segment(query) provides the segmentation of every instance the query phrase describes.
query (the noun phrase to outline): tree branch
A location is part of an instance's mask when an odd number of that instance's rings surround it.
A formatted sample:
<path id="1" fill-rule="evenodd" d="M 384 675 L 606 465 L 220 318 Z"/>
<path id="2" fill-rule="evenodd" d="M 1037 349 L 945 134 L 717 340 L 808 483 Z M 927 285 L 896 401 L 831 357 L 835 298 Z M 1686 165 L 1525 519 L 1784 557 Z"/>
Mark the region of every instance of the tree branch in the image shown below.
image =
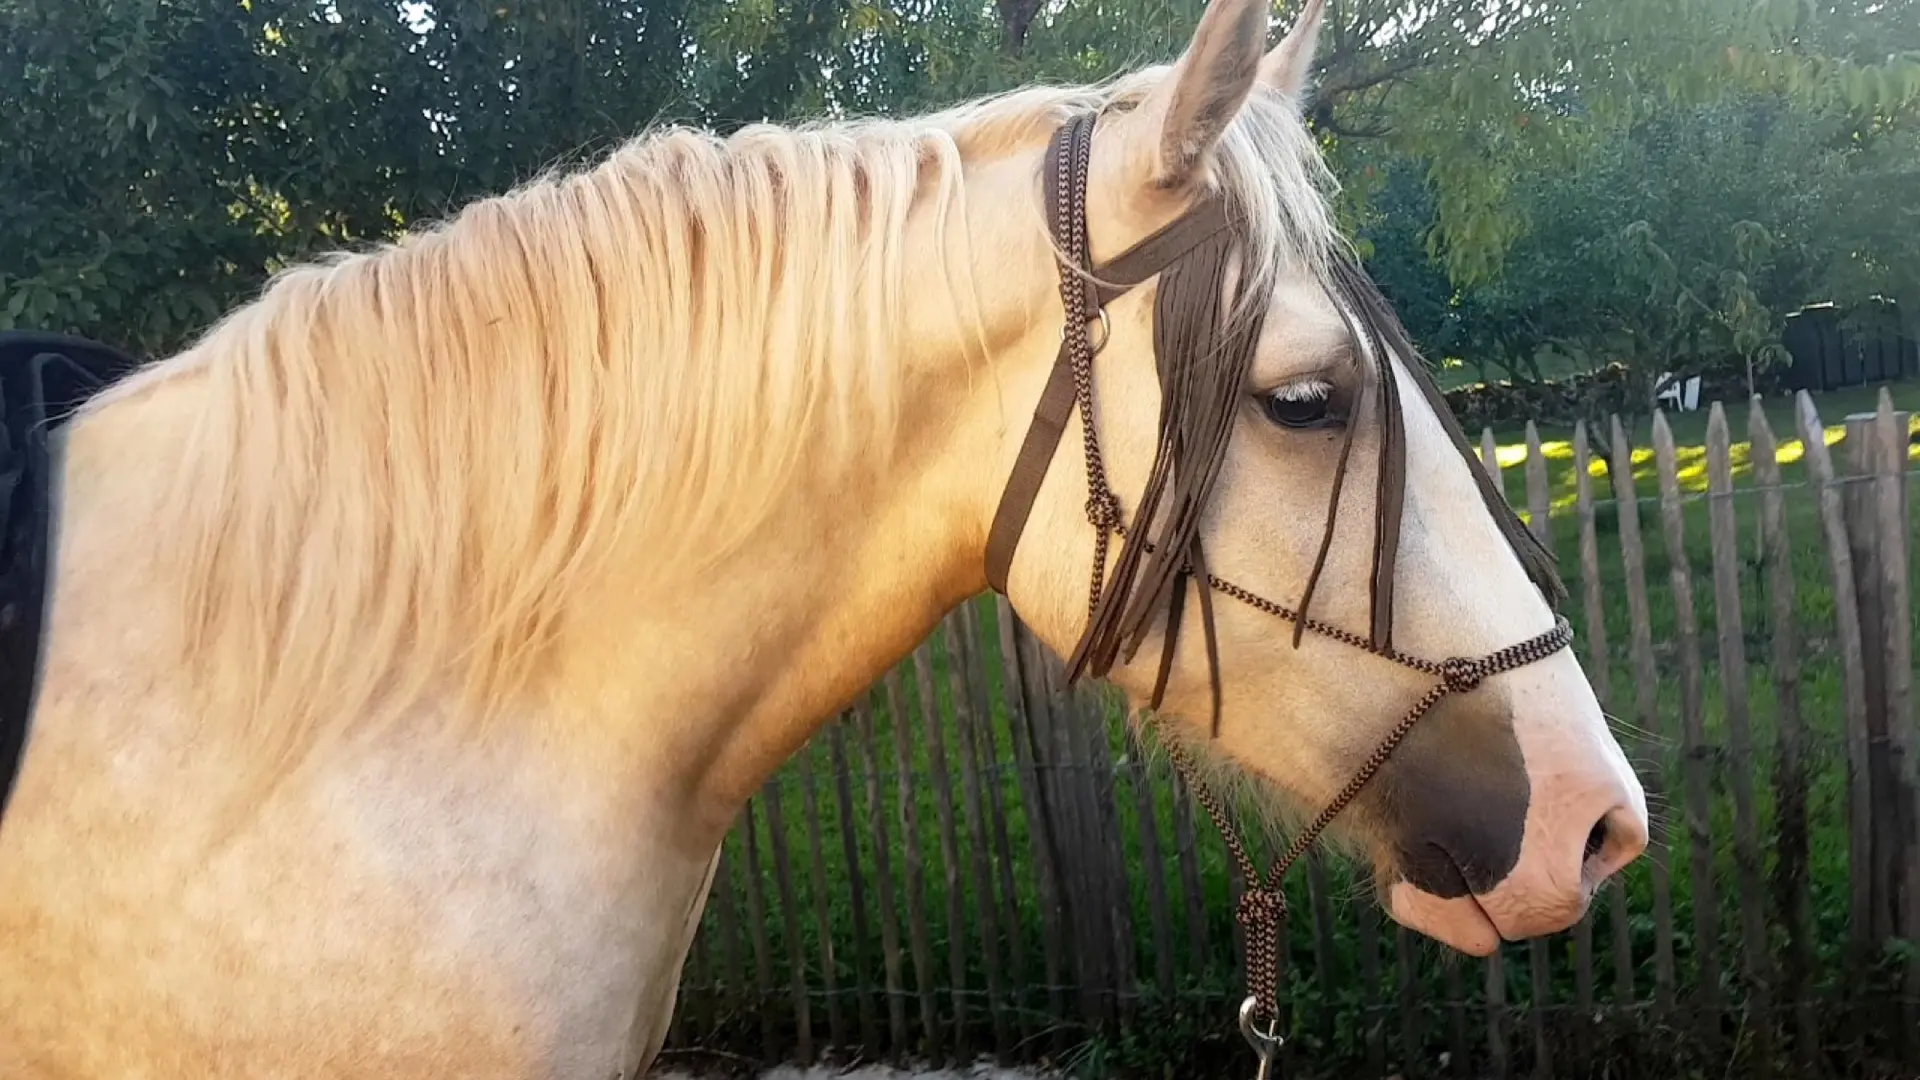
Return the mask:
<path id="1" fill-rule="evenodd" d="M 1325 97 L 1348 96 L 1398 80 L 1427 65 L 1429 58 L 1420 54 L 1401 58 L 1364 74 L 1345 78 L 1331 79 L 1322 84 L 1321 95 Z"/>
<path id="2" fill-rule="evenodd" d="M 1392 133 L 1392 127 L 1381 121 L 1364 124 L 1349 124 L 1338 119 L 1335 114 L 1333 101 L 1323 99 L 1315 102 L 1309 110 L 1309 122 L 1314 129 L 1342 137 L 1361 139 L 1382 138 Z"/>

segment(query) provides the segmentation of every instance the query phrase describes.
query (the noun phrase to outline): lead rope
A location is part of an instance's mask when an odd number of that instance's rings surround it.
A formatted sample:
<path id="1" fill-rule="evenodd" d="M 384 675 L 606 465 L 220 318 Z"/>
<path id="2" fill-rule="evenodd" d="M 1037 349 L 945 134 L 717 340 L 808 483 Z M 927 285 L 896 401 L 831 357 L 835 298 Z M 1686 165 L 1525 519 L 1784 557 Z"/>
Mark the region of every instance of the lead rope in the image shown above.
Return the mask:
<path id="1" fill-rule="evenodd" d="M 1453 657 L 1438 662 L 1410 655 L 1285 607 L 1210 572 L 1204 575 L 1205 586 L 1264 613 L 1436 679 L 1379 744 L 1339 792 L 1297 836 L 1264 876 L 1259 873 L 1243 841 L 1177 736 L 1167 734 L 1160 739 L 1178 775 L 1219 832 L 1247 887 L 1236 905 L 1236 919 L 1246 931 L 1246 974 L 1248 994 L 1240 1009 L 1240 1029 L 1260 1058 L 1256 1080 L 1267 1080 L 1282 1040 L 1278 1032 L 1279 940 L 1290 911 L 1283 888 L 1286 874 L 1333 822 L 1356 799 L 1418 722 L 1449 695 L 1472 693 L 1484 680 L 1543 660 L 1571 644 L 1574 632 L 1566 618 L 1556 613 L 1554 627 L 1532 638 L 1478 658 Z M 1097 557 L 1093 571 L 1096 590 L 1101 580 L 1104 560 Z M 1112 533 L 1125 537 L 1126 525 L 1118 519 L 1111 524 Z M 1096 551 L 1103 553 L 1107 544 L 1100 542 Z"/>
<path id="2" fill-rule="evenodd" d="M 1242 1031 L 1260 1058 L 1257 1080 L 1270 1076 L 1273 1058 L 1283 1041 L 1278 1032 L 1279 940 L 1290 911 L 1283 888 L 1286 874 L 1333 822 L 1357 798 L 1420 720 L 1449 695 L 1472 693 L 1485 679 L 1541 661 L 1571 644 L 1574 632 L 1565 617 L 1556 613 L 1554 627 L 1532 638 L 1478 658 L 1456 657 L 1437 662 L 1377 646 L 1367 638 L 1298 613 L 1211 573 L 1204 576 L 1206 586 L 1264 613 L 1436 679 L 1380 743 L 1339 792 L 1294 840 L 1263 876 L 1259 873 L 1240 835 L 1177 736 L 1168 733 L 1160 739 L 1178 775 L 1219 832 L 1247 887 L 1236 905 L 1236 919 L 1246 931 L 1246 973 L 1248 993 L 1239 1013 Z M 1113 532 L 1125 536 L 1125 524 L 1115 523 Z"/>
<path id="3" fill-rule="evenodd" d="M 1572 629 L 1565 618 L 1557 615 L 1552 630 L 1478 659 L 1452 658 L 1438 663 L 1374 647 L 1370 641 L 1311 619 L 1302 620 L 1292 611 L 1209 573 L 1206 585 L 1254 608 L 1344 642 L 1438 679 L 1399 721 L 1345 785 L 1262 876 L 1258 872 L 1240 836 L 1211 790 L 1201 781 L 1196 766 L 1176 736 L 1160 739 L 1176 771 L 1216 828 L 1247 885 L 1236 907 L 1236 918 L 1246 932 L 1246 975 L 1249 993 L 1240 1010 L 1240 1028 L 1260 1059 L 1256 1080 L 1267 1080 L 1280 1045 L 1278 995 L 1280 937 L 1290 912 L 1283 888 L 1285 875 L 1369 783 L 1419 721 L 1450 694 L 1472 692 L 1487 678 L 1542 660 L 1572 643 Z"/>
<path id="4" fill-rule="evenodd" d="M 1456 657 L 1437 662 L 1402 653 L 1380 636 L 1363 637 L 1280 605 L 1209 572 L 1197 575 L 1187 566 L 1184 573 L 1201 579 L 1207 587 L 1297 627 L 1309 631 L 1437 679 L 1413 705 L 1330 802 L 1263 875 L 1258 872 L 1244 843 L 1177 736 L 1161 738 L 1176 771 L 1221 835 L 1247 887 L 1236 906 L 1236 919 L 1245 930 L 1247 993 L 1239 1012 L 1240 1029 L 1258 1056 L 1257 1080 L 1269 1080 L 1280 1045 L 1278 1000 L 1279 940 L 1290 911 L 1283 889 L 1285 875 L 1370 782 L 1417 723 L 1450 694 L 1472 692 L 1487 678 L 1542 660 L 1572 643 L 1569 621 L 1557 613 L 1552 630 L 1477 659 Z M 1081 418 L 1089 495 L 1084 512 L 1097 533 L 1089 592 L 1089 617 L 1098 611 L 1111 537 L 1129 535 L 1120 503 L 1108 482 L 1092 413 L 1092 363 L 1110 335 L 1104 307 L 1089 312 L 1090 250 L 1082 198 L 1090 160 L 1092 115 L 1069 120 L 1059 142 L 1068 150 L 1056 156 L 1058 198 L 1050 209 L 1051 232 L 1065 247 L 1060 288 L 1066 318 L 1063 326 L 1076 402 Z M 1102 323 L 1102 340 L 1093 343 L 1087 330 L 1096 317 Z M 1155 546 L 1143 537 L 1139 541 L 1149 553 Z"/>

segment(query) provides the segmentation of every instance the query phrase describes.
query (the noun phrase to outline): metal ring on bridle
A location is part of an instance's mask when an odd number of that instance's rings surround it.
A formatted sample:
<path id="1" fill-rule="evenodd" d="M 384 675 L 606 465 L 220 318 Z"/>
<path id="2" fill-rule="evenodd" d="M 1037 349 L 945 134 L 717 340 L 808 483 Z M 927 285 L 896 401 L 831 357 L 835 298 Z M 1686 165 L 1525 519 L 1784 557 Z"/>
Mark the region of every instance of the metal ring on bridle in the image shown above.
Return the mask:
<path id="1" fill-rule="evenodd" d="M 1090 349 L 1093 354 L 1098 354 L 1104 348 L 1111 336 L 1111 320 L 1105 306 L 1095 308 L 1094 317 L 1089 318 L 1088 323 L 1090 327 L 1096 316 L 1101 330 L 1097 340 L 1089 332 L 1088 337 Z M 1059 334 L 1064 342 L 1069 329 L 1068 325 L 1063 325 Z"/>

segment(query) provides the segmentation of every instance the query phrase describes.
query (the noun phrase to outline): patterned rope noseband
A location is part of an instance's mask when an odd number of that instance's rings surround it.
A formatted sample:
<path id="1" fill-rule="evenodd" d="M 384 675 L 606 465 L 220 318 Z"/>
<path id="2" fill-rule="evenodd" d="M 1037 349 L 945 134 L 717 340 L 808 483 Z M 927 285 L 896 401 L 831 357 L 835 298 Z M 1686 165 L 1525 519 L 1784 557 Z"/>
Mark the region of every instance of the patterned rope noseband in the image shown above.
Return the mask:
<path id="1" fill-rule="evenodd" d="M 1570 645 L 1571 626 L 1557 613 L 1552 630 L 1482 657 L 1434 661 L 1402 653 L 1392 646 L 1392 586 L 1405 476 L 1405 438 L 1391 355 L 1416 355 L 1388 306 L 1356 264 L 1340 255 L 1333 258 L 1333 284 L 1347 328 L 1379 361 L 1381 451 L 1374 536 L 1371 633 L 1363 637 L 1305 614 L 1327 555 L 1356 424 L 1349 423 L 1336 471 L 1325 536 L 1297 612 L 1208 571 L 1198 525 L 1221 467 L 1261 327 L 1259 315 L 1235 327 L 1222 327 L 1221 310 L 1235 238 L 1226 205 L 1212 197 L 1099 268 L 1092 267 L 1084 201 L 1095 116 L 1088 113 L 1063 123 L 1050 145 L 1044 167 L 1049 228 L 1060 252 L 1060 290 L 1066 317 L 1059 351 L 991 526 L 986 555 L 989 584 L 1004 595 L 1015 549 L 1072 411 L 1080 412 L 1089 492 L 1086 515 L 1096 532 L 1087 629 L 1068 661 L 1068 679 L 1105 675 L 1117 661 L 1130 662 L 1156 620 L 1164 627 L 1162 654 L 1149 708 L 1158 710 L 1164 697 L 1187 592 L 1196 582 L 1212 692 L 1214 732 L 1218 731 L 1221 691 L 1212 597 L 1215 592 L 1294 625 L 1295 646 L 1308 630 L 1434 679 L 1330 803 L 1261 876 L 1218 799 L 1200 781 L 1194 761 L 1176 738 L 1163 739 L 1174 766 L 1224 839 L 1246 885 L 1235 915 L 1246 931 L 1248 997 L 1241 1008 L 1241 1028 L 1260 1056 L 1260 1076 L 1267 1076 L 1278 1045 L 1278 947 L 1288 907 L 1281 885 L 1288 870 L 1362 791 L 1419 721 L 1449 695 L 1469 693 L 1490 677 L 1539 661 Z M 1158 274 L 1153 346 L 1163 395 L 1156 455 L 1134 521 L 1159 524 L 1152 539 L 1129 527 L 1107 477 L 1093 418 L 1091 363 L 1111 332 L 1105 305 Z M 1483 499 L 1534 582 L 1556 609 L 1566 597 L 1549 555 L 1519 520 L 1477 459 L 1422 364 L 1406 366 L 1478 481 Z M 1121 550 L 1108 571 L 1111 536 L 1122 538 Z"/>

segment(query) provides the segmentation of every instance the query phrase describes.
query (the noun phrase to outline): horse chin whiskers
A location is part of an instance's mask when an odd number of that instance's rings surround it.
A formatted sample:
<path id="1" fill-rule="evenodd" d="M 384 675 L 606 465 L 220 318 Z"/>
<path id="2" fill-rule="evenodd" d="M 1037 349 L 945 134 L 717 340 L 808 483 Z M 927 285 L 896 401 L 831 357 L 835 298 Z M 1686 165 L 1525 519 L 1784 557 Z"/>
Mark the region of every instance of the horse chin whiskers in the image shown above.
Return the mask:
<path id="1" fill-rule="evenodd" d="M 1193 775 L 1182 779 L 1184 784 L 1198 783 L 1208 788 L 1265 847 L 1279 848 L 1308 824 L 1317 805 L 1314 799 L 1288 789 L 1285 780 L 1261 771 L 1257 764 L 1232 755 L 1222 740 L 1209 738 L 1205 721 L 1190 721 L 1168 714 L 1134 710 L 1130 715 L 1145 768 L 1162 767 L 1168 772 L 1178 774 L 1165 743 L 1175 741 L 1192 767 Z M 1375 848 L 1365 832 L 1350 822 L 1322 833 L 1317 846 L 1321 852 L 1371 863 Z"/>

